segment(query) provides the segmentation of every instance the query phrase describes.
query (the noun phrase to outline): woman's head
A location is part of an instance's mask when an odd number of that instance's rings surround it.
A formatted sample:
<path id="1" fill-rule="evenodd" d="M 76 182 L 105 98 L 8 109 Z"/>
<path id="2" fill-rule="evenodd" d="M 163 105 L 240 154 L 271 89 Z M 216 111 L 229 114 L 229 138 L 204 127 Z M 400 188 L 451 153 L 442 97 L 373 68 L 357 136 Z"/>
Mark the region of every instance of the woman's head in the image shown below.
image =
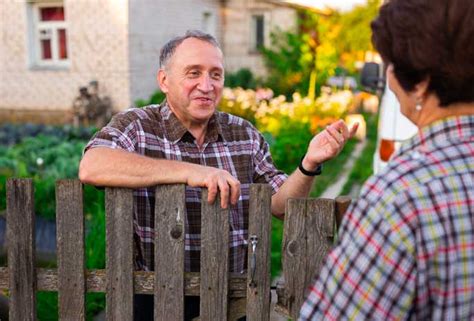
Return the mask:
<path id="1" fill-rule="evenodd" d="M 413 91 L 417 85 L 427 79 L 427 92 L 435 94 L 438 98 L 441 107 L 460 102 L 474 102 L 474 0 L 390 0 L 380 8 L 379 16 L 372 22 L 373 40 L 374 45 L 386 63 L 393 65 L 393 73 L 400 86 L 407 92 Z"/>

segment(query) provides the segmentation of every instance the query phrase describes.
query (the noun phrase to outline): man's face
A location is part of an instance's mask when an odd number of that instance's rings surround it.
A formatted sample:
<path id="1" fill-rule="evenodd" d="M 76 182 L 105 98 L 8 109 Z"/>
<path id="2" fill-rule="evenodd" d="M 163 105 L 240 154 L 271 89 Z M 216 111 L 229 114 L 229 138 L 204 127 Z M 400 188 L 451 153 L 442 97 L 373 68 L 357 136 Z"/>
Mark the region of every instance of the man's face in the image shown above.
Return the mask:
<path id="1" fill-rule="evenodd" d="M 181 122 L 188 128 L 192 125 L 199 125 L 206 124 L 214 112 L 221 98 L 224 82 L 223 56 L 220 49 L 207 42 L 194 38 L 188 38 L 181 43 L 176 49 L 173 55 L 168 62 L 164 70 L 160 70 L 158 77 L 161 90 L 166 94 L 169 106 Z"/>

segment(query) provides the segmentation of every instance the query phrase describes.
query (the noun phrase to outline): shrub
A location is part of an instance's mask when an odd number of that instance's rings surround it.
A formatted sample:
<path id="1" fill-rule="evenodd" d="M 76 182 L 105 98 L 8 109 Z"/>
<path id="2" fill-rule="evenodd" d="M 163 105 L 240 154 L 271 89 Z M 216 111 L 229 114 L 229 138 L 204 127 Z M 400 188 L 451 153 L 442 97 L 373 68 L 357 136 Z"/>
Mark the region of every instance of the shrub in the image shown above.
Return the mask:
<path id="1" fill-rule="evenodd" d="M 55 216 L 55 180 L 66 178 L 77 178 L 78 165 L 87 140 L 79 138 L 87 132 L 88 139 L 94 129 L 84 129 L 76 130 L 69 127 L 24 126 L 25 131 L 20 124 L 15 126 L 4 126 L 0 129 L 0 133 L 6 133 L 8 147 L 0 145 L 0 191 L 1 195 L 6 195 L 6 180 L 11 177 L 28 177 L 33 179 L 35 191 L 35 211 L 37 215 L 53 220 Z M 104 192 L 91 186 L 84 186 L 84 211 L 86 226 L 86 260 L 87 268 L 105 268 L 105 235 Z M 57 293 L 39 292 L 37 296 L 38 303 L 38 319 L 42 321 L 57 320 Z M 103 294 L 87 294 L 87 319 L 92 321 L 92 315 L 105 308 L 105 298 Z M 0 212 L 6 208 L 5 197 L 0 197 Z M 34 137 L 24 137 L 26 133 L 38 135 Z M 11 138 L 7 133 L 13 133 Z M 11 143 L 19 140 L 15 145 Z M 53 261 L 48 265 L 54 265 Z"/>
<path id="2" fill-rule="evenodd" d="M 254 76 L 252 72 L 247 68 L 242 68 L 233 73 L 229 73 L 231 72 L 225 74 L 225 87 L 240 87 L 244 89 L 255 89 L 257 86 L 257 81 Z"/>
<path id="3" fill-rule="evenodd" d="M 135 106 L 140 107 L 142 107 L 154 104 L 158 104 L 162 103 L 166 96 L 162 91 L 158 90 L 152 94 L 148 100 L 140 99 L 136 101 L 135 102 Z"/>

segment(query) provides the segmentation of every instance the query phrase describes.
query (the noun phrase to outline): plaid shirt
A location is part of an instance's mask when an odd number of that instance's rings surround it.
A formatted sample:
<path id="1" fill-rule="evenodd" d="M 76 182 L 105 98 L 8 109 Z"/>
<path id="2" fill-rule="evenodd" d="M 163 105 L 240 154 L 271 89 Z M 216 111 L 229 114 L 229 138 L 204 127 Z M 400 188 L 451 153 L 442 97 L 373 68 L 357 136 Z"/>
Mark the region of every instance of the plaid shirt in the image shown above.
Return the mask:
<path id="1" fill-rule="evenodd" d="M 140 109 L 131 109 L 115 116 L 112 121 L 92 138 L 85 150 L 96 147 L 106 147 L 124 150 L 155 158 L 176 160 L 219 168 L 226 170 L 241 182 L 241 196 L 237 206 L 230 206 L 230 272 L 243 272 L 246 265 L 248 223 L 249 189 L 251 183 L 269 183 L 275 193 L 286 179 L 286 175 L 275 168 L 272 161 L 268 145 L 262 136 L 249 122 L 229 114 L 217 112 L 210 119 L 204 144 L 201 152 L 194 138 L 173 114 L 166 103 L 160 105 L 153 105 Z M 134 191 L 134 233 L 136 256 L 136 269 L 153 270 L 154 264 L 154 207 L 155 201 L 154 188 L 141 188 Z M 199 271 L 200 263 L 201 199 L 201 188 L 186 187 L 186 198 L 187 218 L 185 242 L 185 271 Z"/>
<path id="2" fill-rule="evenodd" d="M 338 244 L 330 253 L 324 266 L 309 290 L 307 298 L 300 312 L 299 320 L 429 320 L 465 320 L 474 318 L 474 115 L 444 119 L 424 128 L 413 138 L 404 144 L 383 172 L 370 178 L 365 184 L 359 199 L 348 210 L 342 224 Z"/>

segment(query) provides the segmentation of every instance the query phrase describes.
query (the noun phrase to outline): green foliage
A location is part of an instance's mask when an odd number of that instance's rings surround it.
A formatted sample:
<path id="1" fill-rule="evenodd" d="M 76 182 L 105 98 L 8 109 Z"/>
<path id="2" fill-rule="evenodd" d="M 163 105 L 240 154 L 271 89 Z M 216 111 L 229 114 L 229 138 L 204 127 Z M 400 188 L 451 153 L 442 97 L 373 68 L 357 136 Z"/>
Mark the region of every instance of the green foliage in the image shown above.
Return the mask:
<path id="1" fill-rule="evenodd" d="M 281 125 L 279 135 L 274 138 L 274 142 L 271 146 L 271 152 L 275 165 L 281 170 L 288 174 L 291 174 L 299 163 L 301 157 L 305 155 L 307 148 L 309 142 L 313 136 L 310 130 L 310 125 L 307 123 L 305 124 L 293 121 L 286 117 L 281 119 Z"/>
<path id="2" fill-rule="evenodd" d="M 320 92 L 320 87 L 327 81 L 328 77 L 333 75 L 338 63 L 338 54 L 331 42 L 331 32 L 331 18 L 320 16 L 310 11 L 302 10 L 299 13 L 298 32 L 282 31 L 277 29 L 271 33 L 271 47 L 262 49 L 263 57 L 269 73 L 265 85 L 273 89 L 276 94 L 283 94 L 288 98 L 296 91 L 313 98 Z"/>
<path id="3" fill-rule="evenodd" d="M 32 177 L 35 187 L 35 210 L 37 214 L 43 217 L 51 219 L 55 217 L 55 206 L 54 202 L 55 184 L 55 180 L 59 178 L 73 178 L 77 177 L 78 165 L 86 142 L 78 140 L 65 141 L 60 137 L 40 135 L 36 137 L 27 137 L 22 142 L 7 149 L 0 157 L 0 174 L 5 181 L 7 177 Z M 0 205 L 2 209 L 6 207 L 3 201 Z M 53 196 L 53 202 L 50 200 Z"/>
<path id="4" fill-rule="evenodd" d="M 330 185 L 334 182 L 341 173 L 345 163 L 347 162 L 351 155 L 357 143 L 356 139 L 350 139 L 346 144 L 340 154 L 336 157 L 324 163 L 323 167 L 323 171 L 321 175 L 317 179 L 315 184 L 311 192 L 311 197 L 319 197 L 326 189 Z"/>
<path id="5" fill-rule="evenodd" d="M 380 0 L 368 0 L 367 4 L 356 6 L 350 11 L 343 13 L 335 12 L 328 16 L 323 16 L 307 10 L 300 10 L 297 32 L 285 31 L 276 28 L 271 34 L 271 46 L 261 50 L 269 74 L 264 84 L 273 89 L 277 95 L 282 94 L 289 98 L 293 92 L 299 92 L 312 98 L 319 94 L 321 86 L 326 83 L 327 79 L 335 74 L 336 67 L 342 68 L 351 74 L 356 74 L 355 62 L 364 60 L 366 51 L 372 51 L 370 23 L 376 16 L 380 5 Z"/>
<path id="6" fill-rule="evenodd" d="M 377 137 L 377 128 L 378 118 L 374 115 L 366 115 L 367 127 L 367 144 L 361 154 L 360 158 L 356 161 L 347 181 L 344 186 L 342 192 L 343 195 L 349 195 L 351 191 L 354 187 L 358 187 L 362 186 L 367 179 L 373 174 L 373 157 L 376 149 Z"/>
<path id="7" fill-rule="evenodd" d="M 357 60 L 364 60 L 363 53 L 367 51 L 372 51 L 371 35 L 370 22 L 377 16 L 381 1 L 379 0 L 367 0 L 367 4 L 356 6 L 350 11 L 340 14 L 336 14 L 333 19 L 333 24 L 338 31 L 332 42 L 336 50 L 341 57 L 340 63 L 348 70 L 351 72 L 355 72 L 355 67 L 354 62 Z"/>
<path id="8" fill-rule="evenodd" d="M 257 86 L 257 81 L 254 76 L 252 72 L 247 68 L 242 68 L 233 73 L 226 73 L 225 76 L 225 84 L 224 82 L 225 87 L 229 87 L 233 88 L 236 87 L 240 87 L 244 89 L 255 89 Z"/>
<path id="9" fill-rule="evenodd" d="M 274 217 L 272 217 L 272 221 L 271 248 L 271 277 L 273 278 L 279 276 L 282 270 L 281 254 L 282 250 L 282 244 L 284 228 L 284 221 L 281 220 Z"/>
<path id="10" fill-rule="evenodd" d="M 35 191 L 35 211 L 37 215 L 53 220 L 55 216 L 55 183 L 57 179 L 72 178 L 77 178 L 78 166 L 86 140 L 77 138 L 65 139 L 63 132 L 55 130 L 53 135 L 47 135 L 41 134 L 35 137 L 26 137 L 18 143 L 8 148 L 0 145 L 0 191 L 1 195 L 6 195 L 6 180 L 11 177 L 28 177 L 33 179 Z M 105 267 L 105 226 L 104 193 L 91 186 L 85 186 L 83 195 L 84 199 L 84 211 L 86 223 L 86 267 L 101 269 Z M 38 292 L 37 297 L 37 312 L 39 321 L 54 321 L 58 320 L 57 305 L 57 293 L 47 292 Z M 100 294 L 87 294 L 87 320 L 92 320 L 93 315 L 105 307 L 105 296 Z M 0 212 L 6 208 L 5 198 L 0 196 Z"/>
<path id="11" fill-rule="evenodd" d="M 271 46 L 268 48 L 262 48 L 261 51 L 263 55 L 264 61 L 268 71 L 268 76 L 265 81 L 265 86 L 271 88 L 278 95 L 283 94 L 289 99 L 294 92 L 307 92 L 310 70 L 307 65 L 307 56 L 303 55 L 302 48 L 304 41 L 300 34 L 296 34 L 291 32 L 285 32 L 278 29 L 271 33 Z"/>
<path id="12" fill-rule="evenodd" d="M 140 107 L 142 107 L 154 104 L 158 104 L 162 103 L 166 96 L 162 91 L 158 90 L 156 90 L 148 100 L 142 99 L 140 99 L 135 101 L 135 106 Z"/>

